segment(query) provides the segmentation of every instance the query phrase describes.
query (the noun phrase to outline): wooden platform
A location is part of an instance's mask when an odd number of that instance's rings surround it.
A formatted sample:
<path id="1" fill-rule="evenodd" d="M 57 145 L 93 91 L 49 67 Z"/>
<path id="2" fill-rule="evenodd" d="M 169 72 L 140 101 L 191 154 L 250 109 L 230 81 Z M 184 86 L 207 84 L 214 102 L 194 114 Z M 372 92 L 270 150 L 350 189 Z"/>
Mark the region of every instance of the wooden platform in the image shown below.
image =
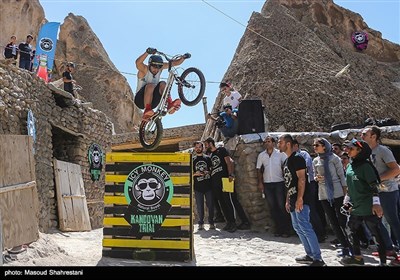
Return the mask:
<path id="1" fill-rule="evenodd" d="M 189 261 L 193 260 L 193 207 L 191 155 L 186 153 L 144 153 L 114 152 L 106 155 L 106 181 L 104 202 L 105 206 L 104 212 L 103 245 L 103 256 L 118 258 L 124 258 L 144 260 L 158 260 Z M 140 236 L 133 235 L 131 226 L 124 217 L 128 207 L 129 203 L 126 197 L 126 187 L 128 176 L 131 172 L 148 164 L 155 165 L 168 173 L 173 185 L 173 195 L 170 201 L 171 207 L 158 231 Z"/>

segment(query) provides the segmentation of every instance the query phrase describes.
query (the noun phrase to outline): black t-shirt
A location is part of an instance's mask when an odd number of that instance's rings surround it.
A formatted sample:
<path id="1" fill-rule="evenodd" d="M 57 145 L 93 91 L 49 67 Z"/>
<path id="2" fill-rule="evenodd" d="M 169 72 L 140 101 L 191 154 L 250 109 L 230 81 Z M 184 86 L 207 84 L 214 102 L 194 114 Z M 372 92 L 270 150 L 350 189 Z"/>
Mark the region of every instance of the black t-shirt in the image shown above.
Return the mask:
<path id="1" fill-rule="evenodd" d="M 73 83 L 71 82 L 64 82 L 64 90 L 71 93 L 72 95 L 73 93 Z M 69 80 L 72 80 L 73 79 L 72 75 L 69 71 L 65 71 L 62 76 Z"/>
<path id="2" fill-rule="evenodd" d="M 303 204 L 310 205 L 310 186 L 308 180 L 306 163 L 303 157 L 295 152 L 293 152 L 291 156 L 287 158 L 284 164 L 284 173 L 285 185 L 287 189 L 289 195 L 290 211 L 294 211 L 298 193 L 298 179 L 296 171 L 304 169 L 305 175 L 305 189 L 303 197 Z"/>
<path id="3" fill-rule="evenodd" d="M 31 60 L 31 55 L 32 49 L 29 43 L 24 42 L 26 43 L 20 43 L 18 47 L 18 48 L 20 52 L 20 60 L 29 61 Z"/>
<path id="4" fill-rule="evenodd" d="M 203 155 L 196 155 L 194 156 L 193 157 L 193 173 L 197 173 L 195 172 L 199 171 L 206 174 L 202 175 L 204 176 L 194 176 L 194 190 L 200 192 L 204 193 L 210 190 L 211 190 L 211 180 L 210 182 L 211 174 L 211 160 L 209 156 Z"/>
<path id="5" fill-rule="evenodd" d="M 212 169 L 211 176 L 212 181 L 220 183 L 222 179 L 222 178 L 226 178 L 229 177 L 227 165 L 225 161 L 225 157 L 229 155 L 228 151 L 223 147 L 219 147 L 213 152 L 211 154 Z"/>
<path id="6" fill-rule="evenodd" d="M 12 58 L 17 59 L 17 55 L 15 54 L 14 56 L 13 53 L 12 54 L 14 46 L 12 43 L 8 43 L 10 44 L 7 44 L 5 48 L 4 53 L 5 58 Z"/>

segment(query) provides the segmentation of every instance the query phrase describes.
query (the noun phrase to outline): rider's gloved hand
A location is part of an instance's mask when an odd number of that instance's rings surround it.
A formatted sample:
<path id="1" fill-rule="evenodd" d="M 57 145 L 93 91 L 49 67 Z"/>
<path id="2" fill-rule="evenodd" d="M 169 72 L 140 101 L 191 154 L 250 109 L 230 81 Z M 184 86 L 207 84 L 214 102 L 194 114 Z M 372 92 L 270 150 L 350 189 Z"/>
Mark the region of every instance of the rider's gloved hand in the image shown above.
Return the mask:
<path id="1" fill-rule="evenodd" d="M 150 47 L 146 49 L 146 52 L 149 54 L 155 54 L 157 51 L 158 50 L 154 48 L 150 48 Z"/>
<path id="2" fill-rule="evenodd" d="M 183 56 L 184 59 L 187 59 L 191 57 L 191 54 L 189 53 L 185 53 Z"/>

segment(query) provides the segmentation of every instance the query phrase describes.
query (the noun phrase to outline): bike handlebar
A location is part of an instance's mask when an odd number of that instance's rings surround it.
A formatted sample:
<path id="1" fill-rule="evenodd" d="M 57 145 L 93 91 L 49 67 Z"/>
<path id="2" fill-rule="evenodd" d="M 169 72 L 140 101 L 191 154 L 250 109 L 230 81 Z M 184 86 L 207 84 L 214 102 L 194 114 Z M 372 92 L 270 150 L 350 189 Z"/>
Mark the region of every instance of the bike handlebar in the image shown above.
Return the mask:
<path id="1" fill-rule="evenodd" d="M 180 54 L 174 56 L 170 56 L 160 51 L 156 50 L 156 53 L 162 56 L 169 62 L 179 58 L 180 57 L 184 57 L 186 59 L 191 57 L 191 54 L 190 53 L 186 53 L 182 55 Z"/>

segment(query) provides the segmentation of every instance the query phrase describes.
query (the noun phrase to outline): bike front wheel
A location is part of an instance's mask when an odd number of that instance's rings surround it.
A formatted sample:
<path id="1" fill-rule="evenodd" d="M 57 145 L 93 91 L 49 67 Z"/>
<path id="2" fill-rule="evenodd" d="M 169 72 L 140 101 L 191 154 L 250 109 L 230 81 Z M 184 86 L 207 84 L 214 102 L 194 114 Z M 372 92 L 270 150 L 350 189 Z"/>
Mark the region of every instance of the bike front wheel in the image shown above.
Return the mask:
<path id="1" fill-rule="evenodd" d="M 189 106 L 193 106 L 199 103 L 203 96 L 204 95 L 206 82 L 203 73 L 199 69 L 192 67 L 185 70 L 180 77 L 180 83 L 178 83 L 178 93 L 181 100 L 185 105 Z"/>
<path id="2" fill-rule="evenodd" d="M 160 118 L 154 118 L 156 119 L 147 120 L 143 120 L 140 125 L 139 132 L 139 139 L 141 144 L 143 148 L 150 151 L 156 149 L 159 145 L 161 141 L 163 133 L 163 127 Z"/>

